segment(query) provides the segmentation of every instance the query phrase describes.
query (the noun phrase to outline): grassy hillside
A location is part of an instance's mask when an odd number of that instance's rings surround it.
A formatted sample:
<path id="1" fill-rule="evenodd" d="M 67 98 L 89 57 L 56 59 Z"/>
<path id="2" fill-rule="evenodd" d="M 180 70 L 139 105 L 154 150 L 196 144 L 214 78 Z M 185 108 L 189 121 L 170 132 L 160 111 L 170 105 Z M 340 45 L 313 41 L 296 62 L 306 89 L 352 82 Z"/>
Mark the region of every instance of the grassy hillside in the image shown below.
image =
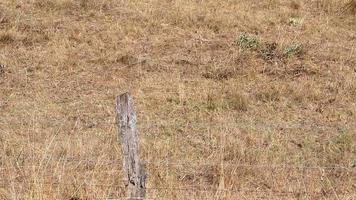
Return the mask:
<path id="1" fill-rule="evenodd" d="M 124 197 L 124 186 L 122 182 L 120 146 L 117 141 L 114 108 L 116 95 L 130 91 L 135 98 L 141 142 L 141 155 L 146 162 L 149 178 L 147 196 L 152 199 L 354 199 L 356 194 L 356 22 L 354 1 L 326 0 L 242 0 L 238 1 L 208 0 L 103 0 L 99 1 L 81 0 L 1 0 L 0 8 L 0 199 L 99 199 Z"/>

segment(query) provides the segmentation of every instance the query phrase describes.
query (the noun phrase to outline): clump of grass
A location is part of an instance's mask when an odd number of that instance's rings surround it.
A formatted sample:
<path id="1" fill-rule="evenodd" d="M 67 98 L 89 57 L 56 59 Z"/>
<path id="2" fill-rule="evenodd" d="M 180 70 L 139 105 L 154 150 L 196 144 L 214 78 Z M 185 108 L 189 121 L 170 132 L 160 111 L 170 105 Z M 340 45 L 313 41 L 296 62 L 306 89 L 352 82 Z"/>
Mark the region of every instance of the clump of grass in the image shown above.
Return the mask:
<path id="1" fill-rule="evenodd" d="M 285 57 L 289 57 L 293 55 L 301 55 L 303 51 L 303 45 L 300 43 L 294 43 L 289 45 L 284 48 L 283 54 Z"/>
<path id="2" fill-rule="evenodd" d="M 352 149 L 352 138 L 350 133 L 344 130 L 340 130 L 338 135 L 334 136 L 335 137 L 330 138 L 329 142 L 326 144 L 326 148 L 328 152 L 327 154 L 327 158 L 329 163 L 337 163 L 344 160 L 346 154 L 350 153 Z"/>
<path id="3" fill-rule="evenodd" d="M 236 93 L 232 94 L 229 94 L 224 97 L 220 97 L 220 98 L 217 96 L 209 95 L 207 101 L 207 109 L 210 110 L 214 111 L 219 110 L 232 110 L 244 112 L 248 110 L 248 100 L 244 95 Z"/>
<path id="4" fill-rule="evenodd" d="M 10 44 L 14 42 L 15 40 L 15 36 L 10 32 L 2 32 L 4 33 L 0 33 L 0 43 L 5 44 Z"/>
<path id="5" fill-rule="evenodd" d="M 274 59 L 277 54 L 276 49 L 277 51 L 278 44 L 275 42 L 271 42 L 273 43 L 265 43 L 262 48 L 261 48 L 259 52 L 261 57 L 266 61 L 270 61 Z"/>
<path id="6" fill-rule="evenodd" d="M 237 45 L 241 47 L 246 48 L 252 49 L 252 50 L 257 52 L 260 57 L 267 62 L 271 62 L 273 59 L 278 58 L 284 58 L 294 56 L 300 56 L 304 53 L 304 48 L 302 44 L 298 42 L 299 43 L 295 43 L 289 44 L 285 47 L 281 49 L 278 44 L 279 43 L 273 42 L 268 42 L 260 43 L 256 37 L 254 35 L 246 33 L 247 32 L 242 32 L 236 42 Z M 296 19 L 294 19 L 296 20 L 289 23 L 295 24 L 302 23 Z"/>
<path id="7" fill-rule="evenodd" d="M 288 20 L 288 25 L 293 26 L 299 26 L 303 24 L 303 20 L 300 18 L 293 17 Z"/>
<path id="8" fill-rule="evenodd" d="M 179 98 L 174 97 L 170 97 L 166 99 L 167 101 L 167 102 L 177 105 L 179 105 L 180 101 Z"/>
<path id="9" fill-rule="evenodd" d="M 334 4 L 335 2 L 328 0 L 317 0 L 316 3 L 316 9 L 319 11 L 327 13 L 333 12 L 332 11 L 334 7 Z"/>
<path id="10" fill-rule="evenodd" d="M 10 22 L 11 21 L 10 18 L 10 14 L 1 8 L 0 9 L 0 25 L 2 24 L 6 24 Z"/>
<path id="11" fill-rule="evenodd" d="M 354 156 L 353 160 L 351 162 L 351 167 L 354 167 L 355 169 L 356 165 L 356 156 Z"/>
<path id="12" fill-rule="evenodd" d="M 290 6 L 291 8 L 296 10 L 300 9 L 301 5 L 299 4 L 301 3 L 294 0 L 293 0 L 291 1 L 290 2 Z"/>
<path id="13" fill-rule="evenodd" d="M 73 10 L 83 11 L 85 12 L 91 9 L 97 8 L 96 7 L 95 1 L 83 0 L 72 1 L 72 0 L 53 1 L 47 0 L 36 0 L 34 3 L 35 8 L 43 10 L 56 10 L 75 11 Z"/>
<path id="14" fill-rule="evenodd" d="M 235 73 L 233 70 L 234 69 L 216 69 L 218 70 L 209 71 L 205 73 L 202 74 L 203 77 L 207 79 L 210 79 L 218 81 L 227 80 L 233 77 L 234 77 Z"/>
<path id="15" fill-rule="evenodd" d="M 0 76 L 2 76 L 5 72 L 5 65 L 1 64 L 0 65 Z"/>
<path id="16" fill-rule="evenodd" d="M 239 111 L 244 111 L 244 112 L 248 110 L 248 100 L 244 95 L 240 94 L 231 94 L 233 95 L 229 95 L 226 100 L 227 108 Z"/>
<path id="17" fill-rule="evenodd" d="M 45 0 L 37 0 L 35 1 L 34 2 L 34 6 L 39 9 L 53 10 L 55 9 L 57 5 L 55 1 Z"/>
<path id="18" fill-rule="evenodd" d="M 353 14 L 356 14 L 356 0 L 351 0 L 343 6 L 342 11 L 344 13 L 349 12 Z"/>
<path id="19" fill-rule="evenodd" d="M 347 151 L 350 151 L 352 146 L 352 138 L 349 132 L 348 132 L 344 130 L 340 130 L 339 135 L 338 135 L 334 138 L 332 142 L 334 143 L 335 147 L 334 149 L 339 153 L 343 153 Z"/>
<path id="20" fill-rule="evenodd" d="M 84 9 L 88 8 L 89 2 L 88 0 L 80 0 L 79 4 L 81 8 L 85 8 Z"/>
<path id="21" fill-rule="evenodd" d="M 247 48 L 257 48 L 259 44 L 257 39 L 256 36 L 253 35 L 245 32 L 241 32 L 236 42 L 239 46 Z"/>
<path id="22" fill-rule="evenodd" d="M 256 99 L 263 102 L 270 102 L 279 101 L 280 99 L 281 94 L 280 91 L 273 87 L 271 88 L 270 88 L 266 90 L 260 92 L 255 95 Z"/>
<path id="23" fill-rule="evenodd" d="M 207 109 L 213 111 L 218 110 L 221 106 L 221 102 L 215 97 L 211 95 L 208 95 L 207 102 Z"/>

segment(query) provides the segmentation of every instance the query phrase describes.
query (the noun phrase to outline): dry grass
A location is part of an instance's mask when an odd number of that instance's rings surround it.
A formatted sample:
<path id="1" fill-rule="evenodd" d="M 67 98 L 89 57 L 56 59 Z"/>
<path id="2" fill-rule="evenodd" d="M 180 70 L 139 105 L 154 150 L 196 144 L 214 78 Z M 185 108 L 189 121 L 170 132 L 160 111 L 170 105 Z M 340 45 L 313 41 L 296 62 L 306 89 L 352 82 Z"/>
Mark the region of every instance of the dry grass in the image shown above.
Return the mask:
<path id="1" fill-rule="evenodd" d="M 114 97 L 122 92 L 131 91 L 135 97 L 141 134 L 142 156 L 148 163 L 149 180 L 148 187 L 165 189 L 148 189 L 148 197 L 160 199 L 354 199 L 356 190 L 355 182 L 356 148 L 356 54 L 355 15 L 351 12 L 339 12 L 346 4 L 340 1 L 272 0 L 268 1 L 248 0 L 235 1 L 105 0 L 101 1 L 79 0 L 25 0 L 21 1 L 1 0 L 0 5 L 0 77 L 0 199 L 99 199 L 124 196 L 120 167 L 120 152 L 114 122 Z M 348 170 L 338 169 L 277 167 L 281 165 L 296 166 L 345 166 Z M 158 162 L 163 160 L 181 163 L 176 165 Z M 216 165 L 200 165 L 199 163 L 219 163 Z M 174 190 L 178 187 L 196 190 Z M 239 37 L 245 32 L 249 37 Z M 256 45 L 250 38 L 256 38 Z"/>
<path id="2" fill-rule="evenodd" d="M 345 13 L 346 12 L 350 12 L 352 14 L 356 14 L 356 0 L 350 0 L 348 3 L 347 2 L 343 8 L 343 12 Z"/>

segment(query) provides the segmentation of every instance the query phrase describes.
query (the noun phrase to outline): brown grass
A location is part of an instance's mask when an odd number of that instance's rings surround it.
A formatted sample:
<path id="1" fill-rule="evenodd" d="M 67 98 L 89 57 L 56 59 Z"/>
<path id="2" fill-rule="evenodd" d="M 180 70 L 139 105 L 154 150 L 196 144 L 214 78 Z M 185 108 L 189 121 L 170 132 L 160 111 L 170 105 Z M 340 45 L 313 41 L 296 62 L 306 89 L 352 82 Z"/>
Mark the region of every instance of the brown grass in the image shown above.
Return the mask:
<path id="1" fill-rule="evenodd" d="M 344 13 L 347 12 L 354 14 L 356 14 L 356 0 L 351 0 L 347 3 L 346 3 L 342 10 L 343 10 Z"/>
<path id="2" fill-rule="evenodd" d="M 355 15 L 351 12 L 338 12 L 347 4 L 339 1 L 274 0 L 268 1 L 247 0 L 235 1 L 106 0 L 100 1 L 78 0 L 28 0 L 22 1 L 2 0 L 0 5 L 0 84 L 0 199 L 99 199 L 123 197 L 124 191 L 121 176 L 120 148 L 117 142 L 114 114 L 114 96 L 129 90 L 135 95 L 142 149 L 141 155 L 146 161 L 149 174 L 148 197 L 155 199 L 351 199 L 355 198 L 356 130 L 356 56 Z M 241 32 L 256 37 L 258 44 L 253 49 L 238 43 Z M 280 167 L 285 166 L 342 166 L 348 169 Z M 191 190 L 177 190 L 173 188 L 183 188 Z M 152 188 L 167 188 L 158 190 Z"/>

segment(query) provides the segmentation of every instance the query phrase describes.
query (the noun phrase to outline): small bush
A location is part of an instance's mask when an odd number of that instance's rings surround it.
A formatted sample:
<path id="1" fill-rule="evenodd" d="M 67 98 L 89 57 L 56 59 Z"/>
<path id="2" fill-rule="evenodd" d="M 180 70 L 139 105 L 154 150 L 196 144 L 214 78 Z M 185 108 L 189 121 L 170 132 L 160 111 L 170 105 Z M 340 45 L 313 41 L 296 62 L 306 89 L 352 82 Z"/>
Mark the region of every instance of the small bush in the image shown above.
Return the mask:
<path id="1" fill-rule="evenodd" d="M 239 46 L 247 48 L 257 48 L 258 46 L 258 42 L 257 38 L 254 35 L 246 33 L 247 32 L 241 32 L 239 36 L 237 42 L 236 42 Z"/>
<path id="2" fill-rule="evenodd" d="M 303 45 L 299 43 L 296 43 L 289 45 L 284 48 L 283 54 L 285 57 L 289 57 L 293 55 L 298 55 L 302 54 L 303 50 Z"/>

